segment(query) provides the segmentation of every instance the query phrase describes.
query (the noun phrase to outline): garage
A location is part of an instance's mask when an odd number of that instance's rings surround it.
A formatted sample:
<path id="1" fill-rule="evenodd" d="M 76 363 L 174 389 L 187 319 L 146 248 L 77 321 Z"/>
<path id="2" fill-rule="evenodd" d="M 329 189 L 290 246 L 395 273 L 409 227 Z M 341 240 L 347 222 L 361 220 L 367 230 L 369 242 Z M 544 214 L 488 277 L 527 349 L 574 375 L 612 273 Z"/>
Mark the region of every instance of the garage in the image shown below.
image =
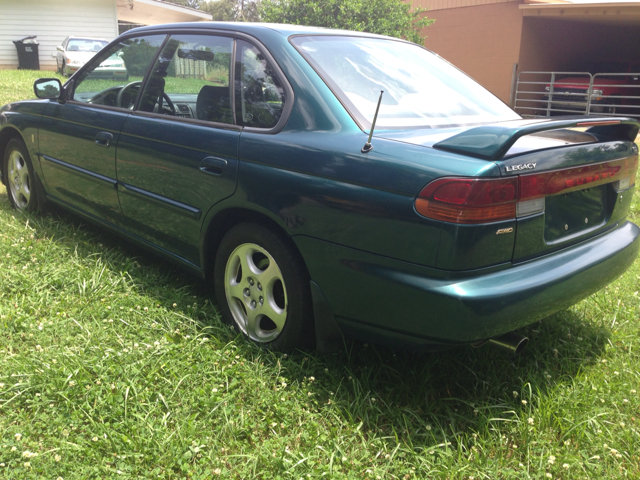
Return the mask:
<path id="1" fill-rule="evenodd" d="M 640 117 L 640 3 L 633 6 L 617 3 L 541 5 L 527 4 L 519 6 L 523 13 L 523 23 L 516 89 L 513 100 L 514 107 L 520 114 L 540 116 L 580 114 L 629 116 Z"/>
<path id="2" fill-rule="evenodd" d="M 437 21 L 424 30 L 426 46 L 466 72 L 525 117 L 578 114 L 631 116 L 640 118 L 640 1 L 597 2 L 585 0 L 421 0 L 415 5 L 430 9 L 427 15 Z"/>

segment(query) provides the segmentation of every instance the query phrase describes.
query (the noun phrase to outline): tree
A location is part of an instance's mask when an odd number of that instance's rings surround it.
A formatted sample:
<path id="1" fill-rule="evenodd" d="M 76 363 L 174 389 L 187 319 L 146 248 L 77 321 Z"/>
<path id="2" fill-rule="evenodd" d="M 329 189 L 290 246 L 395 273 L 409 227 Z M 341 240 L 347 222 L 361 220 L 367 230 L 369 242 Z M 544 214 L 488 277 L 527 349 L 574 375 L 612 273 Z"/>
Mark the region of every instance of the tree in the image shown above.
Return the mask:
<path id="1" fill-rule="evenodd" d="M 259 0 L 217 0 L 200 4 L 200 9 L 212 15 L 214 21 L 236 21 L 253 22 L 260 21 L 260 17 L 258 9 Z"/>
<path id="2" fill-rule="evenodd" d="M 172 3 L 196 9 L 199 9 L 201 5 L 203 2 L 203 0 L 171 0 L 170 3 Z"/>
<path id="3" fill-rule="evenodd" d="M 345 29 L 381 34 L 405 39 L 422 45 L 424 38 L 420 33 L 423 28 L 435 21 L 424 16 L 425 10 L 420 8 L 413 10 L 410 5 L 399 0 L 262 0 L 260 10 L 262 20 L 266 22 L 284 23 Z"/>

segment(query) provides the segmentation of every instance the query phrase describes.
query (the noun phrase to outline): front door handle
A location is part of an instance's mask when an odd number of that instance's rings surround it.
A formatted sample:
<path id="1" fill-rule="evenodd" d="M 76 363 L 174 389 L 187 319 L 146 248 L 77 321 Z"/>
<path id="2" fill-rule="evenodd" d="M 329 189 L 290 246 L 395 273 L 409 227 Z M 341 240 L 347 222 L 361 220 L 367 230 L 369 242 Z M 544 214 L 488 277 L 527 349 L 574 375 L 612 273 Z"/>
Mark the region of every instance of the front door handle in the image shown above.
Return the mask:
<path id="1" fill-rule="evenodd" d="M 113 135 L 111 133 L 105 132 L 101 132 L 96 135 L 95 139 L 95 143 L 99 146 L 104 147 L 109 147 L 110 143 L 113 139 Z"/>
<path id="2" fill-rule="evenodd" d="M 219 158 L 213 157 L 207 157 L 200 163 L 200 169 L 202 172 L 218 176 L 221 176 L 226 168 L 228 163 L 227 160 Z"/>

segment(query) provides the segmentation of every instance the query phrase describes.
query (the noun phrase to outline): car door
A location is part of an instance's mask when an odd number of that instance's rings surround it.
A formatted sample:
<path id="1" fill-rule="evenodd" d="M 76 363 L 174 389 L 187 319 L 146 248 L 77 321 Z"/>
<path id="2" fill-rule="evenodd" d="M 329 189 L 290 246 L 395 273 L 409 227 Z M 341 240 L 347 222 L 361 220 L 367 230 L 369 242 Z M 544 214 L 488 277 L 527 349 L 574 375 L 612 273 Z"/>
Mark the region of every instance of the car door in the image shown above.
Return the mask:
<path id="1" fill-rule="evenodd" d="M 52 101 L 46 108 L 39 128 L 39 151 L 44 179 L 53 200 L 116 225 L 121 225 L 121 212 L 116 187 L 116 176 L 115 154 L 121 128 L 130 113 L 141 84 L 143 76 L 155 59 L 167 35 L 152 35 L 122 40 L 97 56 L 72 80 L 74 84 L 71 99 L 64 103 Z M 130 83 L 124 86 L 121 79 L 103 78 L 99 66 L 112 55 L 130 62 Z"/>
<path id="2" fill-rule="evenodd" d="M 203 219 L 209 209 L 216 203 L 234 193 L 236 186 L 238 162 L 238 142 L 241 128 L 234 123 L 233 87 L 232 76 L 234 39 L 230 36 L 181 34 L 172 36 L 166 43 L 145 86 L 137 108 L 124 124 L 118 145 L 117 164 L 118 191 L 127 229 L 133 234 L 195 265 L 200 265 L 200 236 Z"/>

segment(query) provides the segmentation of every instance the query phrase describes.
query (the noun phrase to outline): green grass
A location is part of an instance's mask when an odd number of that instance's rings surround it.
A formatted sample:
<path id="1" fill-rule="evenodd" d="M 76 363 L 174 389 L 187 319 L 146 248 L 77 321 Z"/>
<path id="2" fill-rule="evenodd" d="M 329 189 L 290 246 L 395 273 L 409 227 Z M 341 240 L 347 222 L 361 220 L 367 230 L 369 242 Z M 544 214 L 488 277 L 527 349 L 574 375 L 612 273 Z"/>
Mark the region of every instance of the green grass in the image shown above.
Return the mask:
<path id="1" fill-rule="evenodd" d="M 58 78 L 64 83 L 67 77 L 61 77 L 58 73 L 51 71 L 15 70 L 4 70 L 0 69 L 0 106 L 15 101 L 36 98 L 33 88 L 33 83 L 36 79 L 45 77 L 52 78 Z"/>
<path id="2" fill-rule="evenodd" d="M 640 346 L 638 328 L 640 265 L 637 261 L 621 279 L 572 308 L 520 331 L 532 340 L 522 356 L 514 358 L 489 348 L 467 348 L 436 354 L 418 354 L 355 343 L 328 357 L 306 352 L 287 356 L 264 351 L 251 345 L 222 325 L 207 285 L 156 258 L 62 212 L 24 216 L 10 209 L 5 191 L 0 188 L 0 479 L 164 478 L 169 479 L 249 478 L 420 479 L 425 478 L 526 479 L 640 478 Z M 23 93 L 20 86 L 1 92 L 0 103 Z M 640 221 L 640 194 L 635 194 L 631 218 Z M 0 83 L 5 89 L 6 72 L 0 71 Z"/>

